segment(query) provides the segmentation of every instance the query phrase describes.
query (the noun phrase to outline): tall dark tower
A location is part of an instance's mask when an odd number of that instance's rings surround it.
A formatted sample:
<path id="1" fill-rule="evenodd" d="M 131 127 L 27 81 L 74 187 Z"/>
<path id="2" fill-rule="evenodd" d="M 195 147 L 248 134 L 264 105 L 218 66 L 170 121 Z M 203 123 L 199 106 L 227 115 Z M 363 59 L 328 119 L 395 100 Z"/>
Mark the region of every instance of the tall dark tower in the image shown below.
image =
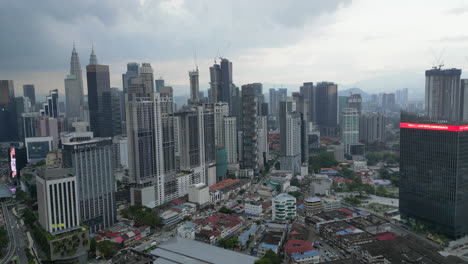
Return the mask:
<path id="1" fill-rule="evenodd" d="M 326 136 L 337 136 L 338 132 L 338 112 L 337 114 L 338 100 L 337 85 L 333 83 L 329 82 L 321 82 L 316 84 L 315 91 L 315 95 L 312 102 L 315 106 L 312 114 L 315 115 L 316 121 L 320 128 L 321 135 Z"/>
<path id="2" fill-rule="evenodd" d="M 224 58 L 223 58 L 220 63 L 221 69 L 221 88 L 222 92 L 221 101 L 225 102 L 231 105 L 231 87 L 233 82 L 232 79 L 232 62 Z"/>
<path id="3" fill-rule="evenodd" d="M 12 80 L 0 80 L 0 124 L 2 125 L 2 129 L 0 129 L 0 142 L 4 142 L 16 140 L 18 138 L 17 119 L 17 115 L 15 99 L 14 90 L 14 85 Z"/>
<path id="4" fill-rule="evenodd" d="M 23 93 L 24 97 L 28 97 L 30 100 L 32 107 L 33 105 L 33 108 L 36 103 L 35 92 L 35 88 L 33 84 L 26 84 L 24 85 L 23 86 Z"/>
<path id="5" fill-rule="evenodd" d="M 468 234 L 468 182 L 467 178 L 468 164 L 468 126 L 455 122 L 440 121 L 406 114 L 402 114 L 400 126 L 400 184 L 399 207 L 402 218 L 406 218 L 418 220 L 435 231 L 439 231 L 451 238 L 457 239 Z"/>
<path id="6" fill-rule="evenodd" d="M 111 92 L 110 84 L 109 65 L 99 65 L 93 48 L 90 58 L 90 64 L 86 66 L 87 74 L 88 99 L 90 122 L 91 131 L 94 132 L 95 137 L 113 137 L 112 124 L 112 115 Z"/>

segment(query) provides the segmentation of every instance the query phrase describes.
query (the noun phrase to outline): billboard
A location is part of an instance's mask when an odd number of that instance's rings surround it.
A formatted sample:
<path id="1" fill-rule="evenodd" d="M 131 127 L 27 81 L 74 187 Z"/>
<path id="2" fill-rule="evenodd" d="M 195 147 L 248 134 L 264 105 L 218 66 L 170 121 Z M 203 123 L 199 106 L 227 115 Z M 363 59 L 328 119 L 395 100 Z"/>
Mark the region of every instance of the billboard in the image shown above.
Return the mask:
<path id="1" fill-rule="evenodd" d="M 29 142 L 27 143 L 28 155 L 28 160 L 30 161 L 41 160 L 46 158 L 49 151 L 50 151 L 49 146 L 49 142 L 47 141 L 37 141 L 35 142 Z"/>
<path id="2" fill-rule="evenodd" d="M 14 148 L 10 148 L 9 151 L 10 167 L 11 177 L 14 178 L 17 176 L 16 156 L 16 149 Z"/>

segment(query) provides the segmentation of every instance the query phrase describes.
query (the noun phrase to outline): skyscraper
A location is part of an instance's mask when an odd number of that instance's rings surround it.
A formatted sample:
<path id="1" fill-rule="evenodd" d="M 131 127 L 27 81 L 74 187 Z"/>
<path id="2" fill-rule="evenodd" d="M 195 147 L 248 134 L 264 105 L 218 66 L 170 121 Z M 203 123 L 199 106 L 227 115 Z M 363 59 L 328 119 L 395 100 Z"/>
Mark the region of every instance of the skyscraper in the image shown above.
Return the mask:
<path id="1" fill-rule="evenodd" d="M 302 124 L 301 115 L 296 110 L 296 102 L 290 97 L 279 103 L 279 107 L 280 139 L 280 165 L 282 170 L 291 170 L 294 174 L 300 172 L 301 166 L 301 134 Z"/>
<path id="2" fill-rule="evenodd" d="M 32 106 L 34 107 L 36 103 L 35 92 L 35 88 L 33 84 L 27 84 L 23 85 L 23 96 L 29 98 Z"/>
<path id="3" fill-rule="evenodd" d="M 393 93 L 385 93 L 383 94 L 382 95 L 382 108 L 387 111 L 394 111 L 396 108 L 396 103 L 395 94 Z"/>
<path id="4" fill-rule="evenodd" d="M 386 134 L 385 121 L 385 116 L 381 113 L 367 113 L 360 116 L 359 140 L 364 143 L 369 144 L 377 142 L 384 142 Z"/>
<path id="5" fill-rule="evenodd" d="M 71 169 L 48 165 L 38 168 L 36 177 L 37 191 L 39 222 L 45 230 L 53 234 L 60 233 L 80 228 L 80 219 L 76 176 L 72 173 Z"/>
<path id="6" fill-rule="evenodd" d="M 132 204 L 138 204 L 150 207 L 154 207 L 163 203 L 164 199 L 164 171 L 163 148 L 162 141 L 163 139 L 161 115 L 161 101 L 160 94 L 154 92 L 154 82 L 152 66 L 148 63 L 143 63 L 139 70 L 139 75 L 129 79 L 128 93 L 126 95 L 126 111 L 129 164 L 130 182 L 135 185 L 131 190 L 131 198 Z"/>
<path id="7" fill-rule="evenodd" d="M 70 62 L 70 72 L 65 81 L 66 112 L 66 117 L 70 120 L 74 121 L 79 120 L 83 120 L 84 106 L 84 95 L 83 90 L 82 71 L 81 66 L 78 55 L 76 51 L 75 46 L 73 46 L 72 54 Z"/>
<path id="8" fill-rule="evenodd" d="M 233 82 L 232 75 L 232 62 L 225 58 L 224 57 L 221 61 L 220 65 L 221 69 L 221 89 L 222 93 L 221 97 L 217 97 L 221 99 L 221 101 L 228 103 L 228 105 L 231 105 L 231 90 Z M 230 115 L 231 113 L 232 115 L 232 109 L 231 111 Z"/>
<path id="9" fill-rule="evenodd" d="M 224 134 L 225 132 L 224 139 L 227 156 L 227 160 L 228 164 L 237 164 L 238 162 L 237 141 L 237 125 L 236 118 L 234 117 L 224 117 L 223 122 L 224 120 Z"/>
<path id="10" fill-rule="evenodd" d="M 455 122 L 436 121 L 426 118 L 402 114 L 400 126 L 400 186 L 399 205 L 402 218 L 408 218 L 418 220 L 433 230 L 441 232 L 451 238 L 459 238 L 468 234 L 468 198 L 466 190 L 468 190 L 468 182 L 465 177 L 468 170 L 468 127 Z"/>
<path id="11" fill-rule="evenodd" d="M 165 85 L 165 83 L 164 78 L 163 80 L 160 76 L 160 78 L 155 80 L 155 84 L 156 92 L 160 92 L 162 87 L 166 86 Z"/>
<path id="12" fill-rule="evenodd" d="M 348 97 L 347 98 L 347 107 L 349 108 L 353 108 L 357 110 L 359 114 L 361 114 L 362 108 L 362 98 L 360 94 L 352 94 Z"/>
<path id="13" fill-rule="evenodd" d="M 308 122 L 312 122 L 316 124 L 317 124 L 317 104 L 315 100 L 316 96 L 316 89 L 312 82 L 305 82 L 300 88 L 300 92 L 302 96 L 306 99 L 308 99 L 309 104 L 308 117 Z"/>
<path id="14" fill-rule="evenodd" d="M 124 94 L 128 93 L 128 89 L 130 84 L 131 78 L 137 77 L 139 75 L 139 71 L 140 65 L 137 63 L 133 62 L 127 64 L 127 72 L 123 74 L 122 73 L 123 89 Z"/>
<path id="15" fill-rule="evenodd" d="M 162 137 L 162 142 L 164 161 L 164 170 L 165 174 L 171 173 L 176 171 L 175 152 L 175 141 L 174 134 L 175 136 L 174 125 L 174 110 L 173 95 L 173 91 L 172 87 L 168 86 L 164 86 L 160 88 L 161 108 Z"/>
<path id="16" fill-rule="evenodd" d="M 458 121 L 462 120 L 464 100 L 460 86 L 461 69 L 446 69 L 434 68 L 425 72 L 426 77 L 425 92 L 425 102 L 426 112 L 429 117 L 434 120 Z"/>
<path id="17" fill-rule="evenodd" d="M 123 92 L 117 88 L 111 88 L 111 97 L 112 119 L 112 127 L 113 135 L 121 135 L 126 133 L 126 129 L 124 119 L 123 117 L 125 113 L 125 100 Z"/>
<path id="18" fill-rule="evenodd" d="M 273 118 L 275 127 L 279 127 L 279 103 L 283 101 L 286 101 L 287 95 L 287 89 L 285 88 L 279 88 L 278 90 L 274 89 L 270 89 L 269 92 L 269 113 Z"/>
<path id="19" fill-rule="evenodd" d="M 17 120 L 18 136 L 19 140 L 24 141 L 24 131 L 22 119 L 22 114 L 31 112 L 31 108 L 32 108 L 29 97 L 15 97 L 16 112 L 17 116 Z"/>
<path id="20" fill-rule="evenodd" d="M 462 118 L 463 121 L 468 121 L 468 79 L 462 79 L 461 82 L 461 91 L 462 95 L 461 95 L 463 102 L 461 106 Z"/>
<path id="21" fill-rule="evenodd" d="M 109 66 L 97 64 L 97 59 L 93 49 L 90 58 L 90 64 L 86 66 L 87 72 L 88 100 L 90 123 L 90 127 L 96 137 L 113 137 L 112 124 L 112 115 L 111 92 L 110 83 Z"/>
<path id="22" fill-rule="evenodd" d="M 209 93 L 210 103 L 215 103 L 221 101 L 222 101 L 222 97 L 221 78 L 221 69 L 220 65 L 215 62 L 215 64 L 209 68 L 210 72 L 210 88 Z"/>
<path id="23" fill-rule="evenodd" d="M 192 104 L 197 104 L 199 101 L 199 77 L 198 66 L 197 69 L 193 71 L 189 71 L 190 89 L 190 98 L 189 103 Z"/>
<path id="24" fill-rule="evenodd" d="M 58 97 L 59 97 L 57 88 L 49 91 L 49 94 L 50 95 L 46 96 L 46 102 L 44 103 L 43 110 L 46 116 L 54 118 L 58 118 L 59 117 L 59 113 L 58 104 L 59 106 Z"/>
<path id="25" fill-rule="evenodd" d="M 262 84 L 258 83 L 253 84 L 242 85 L 242 125 L 243 137 L 242 152 L 243 156 L 242 160 L 244 169 L 252 169 L 257 174 L 259 170 L 258 149 L 258 126 L 257 119 L 259 106 L 258 89 L 261 95 Z"/>
<path id="26" fill-rule="evenodd" d="M 224 123 L 224 118 L 228 116 L 229 116 L 229 107 L 227 103 L 222 102 L 220 103 L 215 103 L 214 106 L 214 111 L 215 133 L 215 143 L 218 148 L 223 147 L 225 146 L 225 142 Z"/>
<path id="27" fill-rule="evenodd" d="M 3 129 L 0 129 L 0 142 L 15 141 L 18 137 L 18 133 L 17 118 L 15 98 L 14 89 L 14 85 L 12 80 L 0 80 L 0 124 L 2 124 Z"/>
<path id="28" fill-rule="evenodd" d="M 337 85 L 333 83 L 329 82 L 321 82 L 316 84 L 315 90 L 316 90 L 311 104 L 315 106 L 312 110 L 312 114 L 320 128 L 321 136 L 336 136 L 338 133 L 338 124 L 337 105 L 338 101 L 337 92 Z"/>
<path id="29" fill-rule="evenodd" d="M 356 108 L 352 108 L 348 107 L 343 109 L 341 127 L 342 142 L 345 149 L 345 153 L 349 154 L 351 153 L 350 148 L 350 144 L 357 143 L 359 142 L 359 112 Z"/>
<path id="30" fill-rule="evenodd" d="M 114 224 L 117 216 L 116 212 L 115 193 L 115 180 L 113 172 L 112 151 L 112 138 L 94 138 L 90 140 L 75 142 L 63 143 L 63 161 L 64 167 L 73 168 L 76 177 L 79 203 L 80 209 L 80 218 L 83 223 L 87 224 L 92 233 L 102 229 L 108 228 Z"/>

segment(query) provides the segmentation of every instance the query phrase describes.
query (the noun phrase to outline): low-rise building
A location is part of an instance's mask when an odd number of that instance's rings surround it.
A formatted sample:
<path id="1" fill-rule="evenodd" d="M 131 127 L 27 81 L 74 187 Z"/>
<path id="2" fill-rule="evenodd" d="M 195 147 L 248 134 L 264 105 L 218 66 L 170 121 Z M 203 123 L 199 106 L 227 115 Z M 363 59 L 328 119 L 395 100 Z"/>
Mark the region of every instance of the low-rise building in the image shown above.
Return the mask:
<path id="1" fill-rule="evenodd" d="M 323 211 L 328 212 L 332 211 L 337 210 L 342 206 L 340 201 L 336 199 L 323 198 L 322 201 Z"/>
<path id="2" fill-rule="evenodd" d="M 170 227 L 176 225 L 181 219 L 181 213 L 170 209 L 163 212 L 159 215 L 165 227 Z"/>
<path id="3" fill-rule="evenodd" d="M 199 184 L 194 184 L 189 187 L 189 201 L 201 205 L 208 203 L 210 200 L 209 187 L 202 183 L 197 183 Z"/>
<path id="4" fill-rule="evenodd" d="M 184 238 L 191 239 L 195 239 L 195 234 L 197 231 L 197 227 L 199 226 L 195 223 L 190 221 L 187 221 L 177 229 L 177 233 L 179 237 Z"/>
<path id="5" fill-rule="evenodd" d="M 277 254 L 280 253 L 280 249 L 283 243 L 284 239 L 284 232 L 273 231 L 269 231 L 267 232 L 266 232 L 259 245 L 258 246 L 257 252 L 257 256 L 261 258 L 265 255 L 268 250 L 271 250 Z"/>
<path id="6" fill-rule="evenodd" d="M 272 199 L 272 219 L 273 221 L 284 222 L 289 219 L 294 219 L 296 216 L 296 199 L 295 197 L 285 193 L 283 193 L 276 196 Z"/>
<path id="7" fill-rule="evenodd" d="M 299 253 L 292 253 L 291 256 L 291 260 L 293 264 L 315 264 L 320 263 L 320 252 L 316 250 L 310 250 L 305 252 Z"/>
<path id="8" fill-rule="evenodd" d="M 322 201 L 320 198 L 316 197 L 307 197 L 303 202 L 307 216 L 313 215 L 322 211 L 323 210 Z"/>
<path id="9" fill-rule="evenodd" d="M 253 202 L 246 203 L 244 206 L 245 214 L 255 216 L 261 216 L 263 211 L 262 204 L 262 202 L 258 201 L 251 201 Z"/>

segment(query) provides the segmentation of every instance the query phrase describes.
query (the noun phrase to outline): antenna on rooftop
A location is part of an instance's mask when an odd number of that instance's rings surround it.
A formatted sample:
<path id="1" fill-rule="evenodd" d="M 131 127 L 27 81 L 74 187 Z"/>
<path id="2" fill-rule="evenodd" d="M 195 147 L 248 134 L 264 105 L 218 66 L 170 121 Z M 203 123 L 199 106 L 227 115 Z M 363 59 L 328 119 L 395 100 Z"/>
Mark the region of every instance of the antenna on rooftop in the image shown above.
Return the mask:
<path id="1" fill-rule="evenodd" d="M 198 70 L 198 66 L 197 59 L 196 50 L 194 50 L 194 61 L 196 68 L 197 72 Z"/>

